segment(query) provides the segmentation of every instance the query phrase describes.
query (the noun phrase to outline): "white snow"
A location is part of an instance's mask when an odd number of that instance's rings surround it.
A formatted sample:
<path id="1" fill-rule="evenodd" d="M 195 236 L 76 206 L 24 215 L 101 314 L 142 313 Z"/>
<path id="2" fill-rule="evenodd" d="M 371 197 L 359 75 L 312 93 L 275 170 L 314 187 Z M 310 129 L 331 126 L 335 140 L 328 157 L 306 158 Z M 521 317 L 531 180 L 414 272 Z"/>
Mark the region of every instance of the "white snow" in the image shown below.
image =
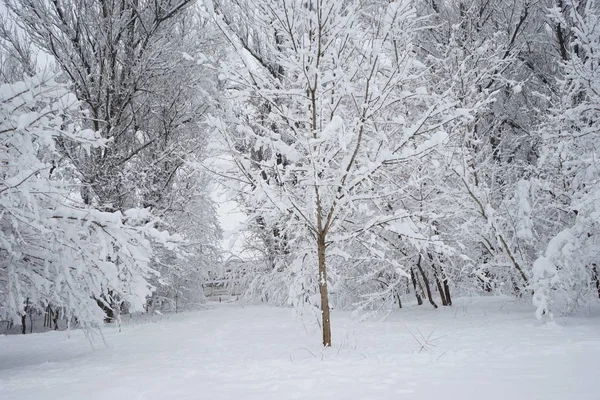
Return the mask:
<path id="1" fill-rule="evenodd" d="M 206 10 L 208 14 L 212 16 L 214 13 L 214 5 L 212 0 L 204 0 L 203 3 L 204 7 Z"/>
<path id="2" fill-rule="evenodd" d="M 112 326 L 103 330 L 108 347 L 97 341 L 95 351 L 91 348 L 82 331 L 0 336 L 0 396 L 1 400 L 104 399 L 261 399 L 379 399 L 428 400 L 437 398 L 467 400 L 598 399 L 597 378 L 600 371 L 600 313 L 571 317 L 542 325 L 533 318 L 531 306 L 498 297 L 478 299 L 459 299 L 453 307 L 435 310 L 426 306 L 406 308 L 391 315 L 384 321 L 354 322 L 348 313 L 333 311 L 333 348 L 324 350 L 319 346 L 320 333 L 313 322 L 296 320 L 291 309 L 231 304 L 211 305 L 209 310 L 176 315 L 144 317 L 146 323 L 125 321 L 121 332 Z"/>

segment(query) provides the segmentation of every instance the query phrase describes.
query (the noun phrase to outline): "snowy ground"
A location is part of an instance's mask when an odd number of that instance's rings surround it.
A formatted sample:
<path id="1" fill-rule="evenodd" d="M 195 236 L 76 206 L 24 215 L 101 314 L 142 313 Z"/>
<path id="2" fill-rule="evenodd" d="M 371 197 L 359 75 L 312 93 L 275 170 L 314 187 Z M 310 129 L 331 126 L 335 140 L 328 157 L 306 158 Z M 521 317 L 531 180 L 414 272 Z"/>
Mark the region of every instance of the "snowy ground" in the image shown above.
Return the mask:
<path id="1" fill-rule="evenodd" d="M 0 336 L 0 400 L 101 399 L 261 399 L 406 399 L 481 400 L 510 399 L 571 400 L 600 399 L 600 314 L 558 319 L 555 324 L 540 325 L 534 318 L 530 307 L 503 299 L 475 299 L 464 299 L 450 309 L 409 308 L 393 314 L 384 321 L 354 322 L 349 313 L 333 312 L 334 347 L 324 351 L 319 347 L 320 335 L 312 322 L 296 320 L 293 310 L 260 306 L 216 305 L 205 311 L 168 316 L 158 320 L 126 324 L 121 331 L 111 327 L 103 330 L 108 347 L 99 342 L 93 350 L 81 331 L 5 336 Z"/>

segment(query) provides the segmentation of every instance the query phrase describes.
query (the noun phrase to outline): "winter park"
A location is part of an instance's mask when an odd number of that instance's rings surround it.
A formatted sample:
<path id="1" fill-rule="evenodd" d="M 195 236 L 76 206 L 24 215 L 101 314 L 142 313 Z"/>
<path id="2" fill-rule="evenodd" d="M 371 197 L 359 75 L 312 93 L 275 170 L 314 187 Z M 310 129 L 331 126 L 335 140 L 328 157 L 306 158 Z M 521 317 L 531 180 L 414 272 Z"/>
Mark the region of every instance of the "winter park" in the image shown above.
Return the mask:
<path id="1" fill-rule="evenodd" d="M 219 399 L 600 400 L 600 172 L 600 1 L 585 0 L 0 0 L 0 400 L 109 399 Z"/>

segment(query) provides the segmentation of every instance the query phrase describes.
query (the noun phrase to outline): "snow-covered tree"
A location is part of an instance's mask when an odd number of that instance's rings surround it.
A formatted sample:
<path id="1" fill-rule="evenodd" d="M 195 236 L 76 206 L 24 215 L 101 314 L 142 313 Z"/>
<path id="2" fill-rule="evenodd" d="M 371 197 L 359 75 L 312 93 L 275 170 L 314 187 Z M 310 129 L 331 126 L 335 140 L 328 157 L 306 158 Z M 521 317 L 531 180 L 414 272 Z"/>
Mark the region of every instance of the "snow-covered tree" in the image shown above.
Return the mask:
<path id="1" fill-rule="evenodd" d="M 90 0 L 62 0 L 54 1 L 29 0 L 25 1 L 7 1 L 8 9 L 33 42 L 59 65 L 72 90 L 88 113 L 87 126 L 109 140 L 104 148 L 93 150 L 88 154 L 78 146 L 59 148 L 74 163 L 84 179 L 84 201 L 103 209 L 120 210 L 135 206 L 160 208 L 170 201 L 169 194 L 186 155 L 199 149 L 204 141 L 197 126 L 207 105 L 205 88 L 209 88 L 210 73 L 192 59 L 210 39 L 194 16 L 190 0 L 175 2 L 168 1 L 150 2 L 139 1 L 109 2 Z"/>
<path id="2" fill-rule="evenodd" d="M 382 2 L 290 1 L 274 4 L 267 2 L 220 2 L 217 11 L 226 10 L 216 18 L 242 61 L 224 72 L 229 79 L 228 91 L 235 97 L 235 107 L 225 120 L 213 119 L 212 124 L 224 134 L 235 167 L 231 172 L 239 184 L 239 192 L 253 222 L 277 228 L 277 237 L 283 240 L 282 257 L 268 273 L 271 280 L 277 279 L 279 293 L 283 290 L 291 303 L 300 306 L 309 302 L 321 308 L 324 346 L 331 346 L 329 287 L 351 277 L 357 260 L 392 269 L 404 277 L 408 276 L 400 264 L 386 255 L 386 246 L 373 232 L 383 230 L 400 236 L 407 242 L 422 249 L 431 243 L 429 233 L 422 231 L 411 211 L 399 206 L 382 211 L 394 193 L 387 184 L 401 176 L 413 161 L 417 163 L 448 137 L 443 125 L 466 114 L 466 110 L 455 110 L 455 102 L 449 91 L 429 86 L 430 71 L 416 58 L 412 40 L 422 23 L 409 1 Z M 362 252 L 362 256 L 349 252 L 350 247 Z"/>
<path id="3" fill-rule="evenodd" d="M 61 78 L 75 94 L 81 108 L 85 110 L 83 126 L 99 133 L 105 141 L 104 146 L 88 151 L 77 142 L 56 142 L 56 149 L 69 161 L 83 183 L 81 197 L 85 203 L 103 211 L 124 211 L 135 206 L 150 210 L 155 217 L 159 217 L 170 230 L 193 236 L 187 249 L 190 256 L 184 262 L 171 254 L 161 254 L 154 267 L 162 273 L 164 279 L 153 281 L 160 290 L 167 292 L 171 290 L 162 286 L 175 282 L 168 276 L 194 276 L 193 285 L 199 286 L 208 266 L 218 260 L 213 249 L 220 234 L 213 209 L 206 172 L 198 168 L 197 159 L 205 158 L 207 142 L 206 132 L 201 125 L 204 114 L 214 101 L 214 71 L 204 65 L 211 57 L 207 52 L 218 53 L 214 32 L 207 27 L 208 20 L 196 11 L 193 1 L 173 2 L 169 1 L 149 2 L 135 0 L 114 3 L 94 0 L 62 0 L 50 2 L 30 0 L 24 1 L 7 1 L 9 12 L 26 36 L 60 68 Z"/>
<path id="4" fill-rule="evenodd" d="M 555 71 L 552 45 L 544 30 L 546 6 L 543 2 L 525 2 L 468 0 L 470 1 L 421 2 L 422 12 L 431 13 L 436 25 L 420 37 L 420 46 L 430 63 L 440 84 L 450 84 L 461 106 L 476 110 L 471 120 L 458 129 L 447 147 L 446 155 L 436 160 L 444 166 L 445 172 L 430 180 L 427 186 L 435 188 L 423 208 L 436 213 L 436 229 L 447 244 L 462 250 L 452 261 L 455 268 L 446 268 L 460 291 L 470 293 L 476 289 L 522 295 L 530 293 L 531 265 L 537 254 L 536 231 L 530 222 L 538 217 L 540 205 L 535 202 L 526 179 L 534 174 L 539 153 L 539 141 L 534 128 L 545 120 L 546 98 L 556 90 L 552 76 Z"/>
<path id="5" fill-rule="evenodd" d="M 543 142 L 539 176 L 530 183 L 546 208 L 544 215 L 553 224 L 546 224 L 546 231 L 553 234 L 544 238 L 541 256 L 534 263 L 533 276 L 534 303 L 537 307 L 537 316 L 556 310 L 568 311 L 578 306 L 587 304 L 600 296 L 600 282 L 598 272 L 600 204 L 600 172 L 597 158 L 600 127 L 598 116 L 600 105 L 600 6 L 594 1 L 565 1 L 563 6 L 550 9 L 549 18 L 569 40 L 562 44 L 561 63 L 562 75 L 559 80 L 559 90 L 553 100 L 554 104 L 548 120 L 540 129 Z"/>
<path id="6" fill-rule="evenodd" d="M 173 250 L 180 239 L 155 228 L 157 222 L 147 210 L 135 209 L 110 213 L 96 210 L 85 205 L 80 196 L 81 180 L 75 168 L 58 150 L 59 145 L 76 144 L 86 151 L 102 148 L 107 142 L 95 132 L 82 128 L 78 101 L 74 95 L 52 77 L 36 75 L 23 81 L 0 86 L 0 131 L 1 135 L 0 188 L 0 308 L 3 318 L 24 316 L 26 307 L 45 309 L 48 305 L 63 309 L 68 320 L 75 318 L 84 327 L 99 327 L 105 315 L 96 302 L 109 303 L 116 299 L 127 303 L 132 310 L 141 310 L 152 289 L 147 280 L 155 272 L 151 267 L 153 241 Z"/>

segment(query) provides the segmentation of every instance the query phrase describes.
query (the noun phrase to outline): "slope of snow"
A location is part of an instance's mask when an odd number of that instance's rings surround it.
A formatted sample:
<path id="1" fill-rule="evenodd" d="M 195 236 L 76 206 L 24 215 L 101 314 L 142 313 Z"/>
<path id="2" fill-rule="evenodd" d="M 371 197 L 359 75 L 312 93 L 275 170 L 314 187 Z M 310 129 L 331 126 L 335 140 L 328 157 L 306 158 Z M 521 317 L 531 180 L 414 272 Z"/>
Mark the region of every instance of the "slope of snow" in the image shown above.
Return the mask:
<path id="1" fill-rule="evenodd" d="M 407 308 L 391 315 L 384 321 L 354 322 L 349 313 L 333 312 L 334 347 L 324 351 L 320 346 L 320 334 L 314 322 L 297 320 L 293 311 L 262 306 L 213 305 L 208 310 L 125 323 L 120 333 L 114 326 L 103 330 L 107 345 L 96 339 L 93 350 L 81 331 L 5 336 L 0 336 L 0 400 L 67 399 L 261 399 L 459 399 L 594 400 L 600 398 L 596 380 L 600 375 L 600 315 L 591 314 L 577 318 L 557 319 L 556 323 L 541 324 L 534 319 L 530 306 L 499 298 L 481 299 L 461 299 L 451 308 L 433 310 L 425 306 Z"/>

